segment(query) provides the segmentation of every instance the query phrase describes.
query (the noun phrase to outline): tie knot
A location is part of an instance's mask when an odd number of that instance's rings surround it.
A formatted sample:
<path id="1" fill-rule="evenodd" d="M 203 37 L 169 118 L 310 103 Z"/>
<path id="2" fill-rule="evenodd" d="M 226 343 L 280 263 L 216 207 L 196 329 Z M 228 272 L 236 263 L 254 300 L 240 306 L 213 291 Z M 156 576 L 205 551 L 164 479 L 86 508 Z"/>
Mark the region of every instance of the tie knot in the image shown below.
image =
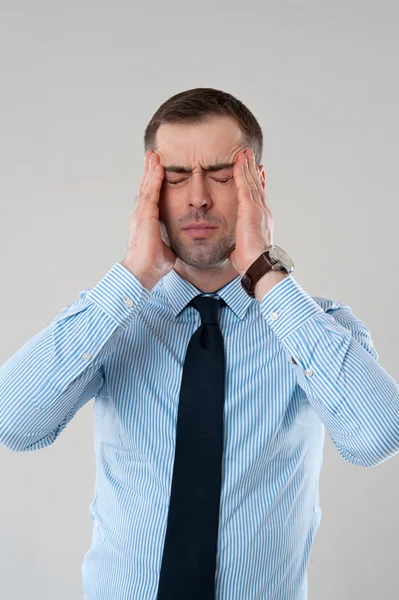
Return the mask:
<path id="1" fill-rule="evenodd" d="M 209 296 L 205 296 L 199 295 L 192 299 L 188 306 L 192 306 L 200 313 L 201 319 L 201 324 L 214 325 L 219 325 L 219 309 L 226 304 L 224 300 L 220 298 L 216 298 Z"/>

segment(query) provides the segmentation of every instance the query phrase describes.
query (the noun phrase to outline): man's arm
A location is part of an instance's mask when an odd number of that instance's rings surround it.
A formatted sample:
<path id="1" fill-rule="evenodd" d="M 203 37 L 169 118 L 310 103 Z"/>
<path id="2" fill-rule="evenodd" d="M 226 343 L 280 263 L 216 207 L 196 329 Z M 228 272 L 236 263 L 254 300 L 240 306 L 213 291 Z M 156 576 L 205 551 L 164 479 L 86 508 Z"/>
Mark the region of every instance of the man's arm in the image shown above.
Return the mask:
<path id="1" fill-rule="evenodd" d="M 102 366 L 106 357 L 115 350 L 117 340 L 129 323 L 142 309 L 151 294 L 124 266 L 117 262 L 94 288 L 82 291 L 78 300 L 63 309 L 48 326 L 28 341 L 0 367 L 0 443 L 11 450 L 20 451 L 37 450 L 53 443 L 76 413 L 85 403 L 98 393 L 104 382 Z"/>
<path id="2" fill-rule="evenodd" d="M 378 352 L 374 349 L 369 329 L 355 316 L 348 305 L 322 298 L 313 299 L 291 275 L 270 287 L 260 302 L 262 314 L 287 353 L 287 359 L 293 364 L 298 382 L 326 427 L 341 456 L 347 461 L 360 466 L 374 467 L 399 452 L 399 385 L 378 362 Z"/>

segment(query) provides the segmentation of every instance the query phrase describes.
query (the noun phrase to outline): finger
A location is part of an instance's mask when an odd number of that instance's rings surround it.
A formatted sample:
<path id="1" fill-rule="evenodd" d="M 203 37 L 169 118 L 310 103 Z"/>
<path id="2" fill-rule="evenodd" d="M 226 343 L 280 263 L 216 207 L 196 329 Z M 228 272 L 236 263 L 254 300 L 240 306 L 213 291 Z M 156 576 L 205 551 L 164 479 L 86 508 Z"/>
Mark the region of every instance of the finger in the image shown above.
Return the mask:
<path id="1" fill-rule="evenodd" d="M 149 168 L 149 164 L 150 158 L 153 153 L 151 150 L 149 150 L 145 152 L 144 159 L 144 168 L 142 177 L 140 182 L 139 189 L 138 193 L 140 194 L 142 190 L 147 177 L 148 172 Z"/>
<path id="2" fill-rule="evenodd" d="M 247 149 L 245 152 L 248 158 L 248 166 L 254 183 L 261 197 L 263 197 L 264 193 L 263 187 L 262 187 L 257 169 L 255 162 L 255 155 L 252 149 Z"/>
<path id="3" fill-rule="evenodd" d="M 235 164 L 233 168 L 233 174 L 238 192 L 239 198 L 243 197 L 249 201 L 254 201 L 252 195 L 252 191 L 247 179 L 245 168 L 245 163 L 246 161 L 244 153 L 240 153 L 237 157 Z"/>
<path id="4" fill-rule="evenodd" d="M 153 174 L 151 179 L 148 183 L 142 194 L 142 206 L 151 209 L 155 206 L 158 209 L 160 194 L 161 189 L 163 180 L 162 168 L 159 164 L 153 171 Z"/>
<path id="5" fill-rule="evenodd" d="M 148 167 L 144 181 L 143 186 L 143 192 L 147 188 L 152 179 L 154 171 L 159 161 L 159 157 L 157 153 L 151 151 L 151 155 L 149 157 L 148 163 Z"/>
<path id="6" fill-rule="evenodd" d="M 163 182 L 164 174 L 163 166 L 159 162 L 159 157 L 155 157 L 153 153 L 154 158 L 150 159 L 149 169 L 147 175 L 141 194 L 140 193 L 138 204 L 143 205 L 158 205 L 159 201 L 161 187 Z"/>
<path id="7" fill-rule="evenodd" d="M 143 184 L 142 193 L 145 193 L 151 183 L 156 169 L 157 169 L 157 165 L 160 163 L 160 159 L 159 155 L 155 152 L 152 152 L 149 158 L 148 165 L 148 167 L 146 177 Z"/>
<path id="8" fill-rule="evenodd" d="M 259 206 L 263 206 L 263 190 L 260 184 L 258 176 L 257 177 L 253 150 L 247 149 L 245 153 L 247 160 L 245 163 L 245 173 L 248 183 L 251 188 L 252 194 L 254 200 Z"/>
<path id="9" fill-rule="evenodd" d="M 263 206 L 262 203 L 262 199 L 260 196 L 259 188 L 258 188 L 249 168 L 248 162 L 248 158 L 244 150 L 240 155 L 239 161 L 242 167 L 243 179 L 248 189 L 247 196 L 250 199 L 259 206 Z"/>

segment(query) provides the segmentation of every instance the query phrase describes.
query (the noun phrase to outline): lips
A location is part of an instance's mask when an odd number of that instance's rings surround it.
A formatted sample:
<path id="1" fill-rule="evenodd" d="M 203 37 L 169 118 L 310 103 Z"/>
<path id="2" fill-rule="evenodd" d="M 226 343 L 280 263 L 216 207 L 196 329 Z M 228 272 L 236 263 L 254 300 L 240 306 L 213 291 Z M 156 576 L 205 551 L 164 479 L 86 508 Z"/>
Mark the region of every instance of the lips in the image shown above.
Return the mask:
<path id="1" fill-rule="evenodd" d="M 213 227 L 203 227 L 201 228 L 188 228 L 184 230 L 187 236 L 191 237 L 192 238 L 204 238 L 212 235 L 212 232 L 217 229 Z"/>
<path id="2" fill-rule="evenodd" d="M 192 222 L 194 223 L 191 223 L 183 229 L 187 230 L 188 229 L 214 229 L 217 227 L 212 226 L 207 223 L 198 223 Z"/>

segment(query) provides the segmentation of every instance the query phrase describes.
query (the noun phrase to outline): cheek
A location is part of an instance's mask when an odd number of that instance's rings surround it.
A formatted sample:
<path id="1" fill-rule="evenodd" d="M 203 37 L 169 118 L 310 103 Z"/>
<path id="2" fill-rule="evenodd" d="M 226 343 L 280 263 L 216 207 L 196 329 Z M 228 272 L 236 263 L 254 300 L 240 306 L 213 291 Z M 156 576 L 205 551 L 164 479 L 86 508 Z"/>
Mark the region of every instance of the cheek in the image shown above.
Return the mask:
<path id="1" fill-rule="evenodd" d="M 158 205 L 159 211 L 159 220 L 165 223 L 168 219 L 169 213 L 169 201 L 168 196 L 162 188 L 161 188 Z"/>
<path id="2" fill-rule="evenodd" d="M 238 197 L 236 188 L 231 187 L 229 190 L 225 190 L 223 194 L 220 199 L 220 206 L 224 207 L 226 215 L 230 221 L 237 217 L 238 207 Z"/>
<path id="3" fill-rule="evenodd" d="M 182 205 L 175 196 L 172 191 L 172 193 L 166 188 L 161 188 L 159 200 L 159 220 L 170 225 L 174 223 L 179 216 L 178 211 L 178 207 Z"/>

